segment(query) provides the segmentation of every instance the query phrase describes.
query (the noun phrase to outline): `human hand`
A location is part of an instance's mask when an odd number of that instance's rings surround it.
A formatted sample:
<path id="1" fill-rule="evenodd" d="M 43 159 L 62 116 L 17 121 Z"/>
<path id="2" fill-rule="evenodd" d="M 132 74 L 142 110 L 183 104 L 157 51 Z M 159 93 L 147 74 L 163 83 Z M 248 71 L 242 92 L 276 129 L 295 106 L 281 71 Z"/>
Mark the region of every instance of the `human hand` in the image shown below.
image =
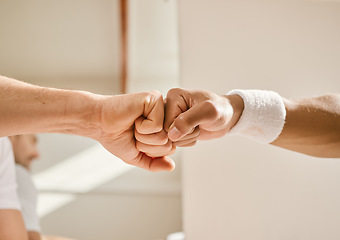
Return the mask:
<path id="1" fill-rule="evenodd" d="M 163 130 L 164 110 L 164 104 L 162 95 L 158 92 L 149 92 L 103 97 L 99 100 L 100 122 L 101 133 L 95 137 L 106 149 L 127 163 L 141 168 L 156 172 L 159 171 L 170 171 L 174 169 L 174 163 L 172 159 L 166 157 L 167 153 L 174 152 L 171 142 L 167 144 L 168 139 L 166 134 Z M 150 149 L 145 142 L 154 144 Z M 137 141 L 136 138 L 142 139 L 144 143 Z"/>
<path id="2" fill-rule="evenodd" d="M 136 126 L 135 130 L 136 146 L 139 151 L 143 152 L 148 156 L 155 158 L 155 157 L 166 156 L 173 154 L 176 150 L 176 148 L 173 144 L 171 140 L 169 140 L 167 132 L 165 132 L 163 128 L 160 132 L 158 132 L 149 134 L 141 129 L 136 127 L 138 126 L 141 118 L 137 119 L 135 124 Z"/>
<path id="3" fill-rule="evenodd" d="M 236 124 L 243 111 L 243 99 L 237 95 L 224 96 L 220 96 L 208 91 L 188 90 L 176 88 L 178 89 L 171 89 L 167 95 L 165 107 L 165 117 L 164 128 L 167 133 L 168 131 L 168 136 L 175 146 L 191 146 L 195 144 L 198 139 L 205 140 L 222 137 Z"/>

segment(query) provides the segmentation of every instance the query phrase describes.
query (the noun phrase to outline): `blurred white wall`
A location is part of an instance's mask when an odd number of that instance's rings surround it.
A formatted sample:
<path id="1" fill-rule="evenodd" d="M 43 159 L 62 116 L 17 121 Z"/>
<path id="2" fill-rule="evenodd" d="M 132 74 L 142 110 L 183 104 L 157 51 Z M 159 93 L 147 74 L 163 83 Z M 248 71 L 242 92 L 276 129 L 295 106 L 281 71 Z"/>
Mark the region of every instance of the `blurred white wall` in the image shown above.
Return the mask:
<path id="1" fill-rule="evenodd" d="M 258 1 L 187 0 L 179 2 L 181 65 L 181 82 L 183 87 L 195 89 L 206 89 L 222 94 L 234 88 L 251 88 L 275 90 L 287 98 L 313 96 L 329 93 L 340 93 L 340 1 Z M 319 159 L 287 151 L 268 145 L 261 145 L 254 142 L 236 137 L 224 137 L 223 139 L 199 143 L 196 147 L 185 150 L 183 160 L 184 227 L 188 240 L 204 240 L 208 239 L 221 240 L 229 239 L 248 240 L 277 240 L 296 239 L 303 240 L 340 240 L 340 233 L 338 227 L 340 223 L 340 159 Z"/>
<path id="2" fill-rule="evenodd" d="M 1 54 L 0 63 L 0 70 L 1 74 L 38 84 L 49 86 L 90 90 L 102 93 L 119 93 L 119 48 L 120 44 L 119 25 L 119 8 L 118 1 L 106 0 L 95 1 L 89 0 L 79 0 L 69 1 L 65 0 L 57 1 L 30 0 L 24 1 L 12 0 L 14 1 L 0 1 L 0 28 L 1 32 L 0 49 Z M 93 84 L 94 80 L 98 84 Z"/>
<path id="3" fill-rule="evenodd" d="M 128 87 L 129 92 L 154 90 L 158 90 L 165 96 L 168 90 L 179 85 L 179 56 L 178 21 L 177 0 L 129 0 L 129 23 L 128 60 L 129 64 L 128 69 L 129 74 Z"/>

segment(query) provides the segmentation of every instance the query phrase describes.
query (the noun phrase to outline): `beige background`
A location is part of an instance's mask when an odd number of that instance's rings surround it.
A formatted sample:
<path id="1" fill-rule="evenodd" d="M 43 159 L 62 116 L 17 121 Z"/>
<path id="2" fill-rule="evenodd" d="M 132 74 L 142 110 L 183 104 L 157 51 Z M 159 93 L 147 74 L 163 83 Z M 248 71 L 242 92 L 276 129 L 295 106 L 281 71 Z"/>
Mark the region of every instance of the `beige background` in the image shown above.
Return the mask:
<path id="1" fill-rule="evenodd" d="M 222 94 L 234 88 L 253 88 L 274 90 L 287 98 L 311 96 L 340 92 L 340 3 L 336 1 L 258 1 L 186 0 L 179 2 L 181 65 L 181 82 L 184 87 L 210 90 Z M 194 148 L 184 151 L 183 162 L 184 227 L 188 240 L 204 240 L 208 239 L 221 240 L 229 239 L 238 240 L 276 240 L 297 239 L 301 240 L 340 239 L 340 232 L 338 228 L 340 221 L 340 159 L 319 159 L 260 144 L 236 137 L 225 138 L 208 142 L 201 142 Z"/>
<path id="2" fill-rule="evenodd" d="M 119 93 L 119 55 L 120 51 L 119 18 L 119 8 L 118 1 L 107 0 L 93 1 L 89 0 L 59 1 L 45 1 L 37 0 L 21 1 L 15 0 L 13 1 L 0 1 L 0 7 L 1 11 L 0 20 L 1 38 L 0 51 L 2 55 L 0 59 L 0 66 L 1 74 L 36 84 L 41 84 L 46 86 L 88 90 L 105 94 Z"/>

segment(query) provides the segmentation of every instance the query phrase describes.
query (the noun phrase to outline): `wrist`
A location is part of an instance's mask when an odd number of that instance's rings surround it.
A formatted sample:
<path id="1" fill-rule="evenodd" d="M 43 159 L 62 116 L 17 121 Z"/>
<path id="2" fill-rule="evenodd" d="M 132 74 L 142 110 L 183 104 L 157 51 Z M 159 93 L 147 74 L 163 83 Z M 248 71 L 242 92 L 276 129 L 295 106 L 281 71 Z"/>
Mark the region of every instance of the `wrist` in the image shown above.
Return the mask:
<path id="1" fill-rule="evenodd" d="M 100 133 L 101 108 L 100 101 L 104 96 L 97 95 L 89 92 L 81 91 L 56 90 L 61 92 L 57 95 L 61 95 L 58 99 L 63 99 L 64 103 L 64 109 L 63 113 L 58 121 L 60 124 L 60 126 L 56 126 L 56 132 L 83 136 L 92 138 L 96 139 L 96 138 Z"/>
<path id="2" fill-rule="evenodd" d="M 222 97 L 226 98 L 229 103 L 228 105 L 230 105 L 232 110 L 232 116 L 228 124 L 227 130 L 230 131 L 230 129 L 234 127 L 236 125 L 240 118 L 244 109 L 244 102 L 242 98 L 238 95 L 234 94 L 235 95 L 225 95 Z"/>

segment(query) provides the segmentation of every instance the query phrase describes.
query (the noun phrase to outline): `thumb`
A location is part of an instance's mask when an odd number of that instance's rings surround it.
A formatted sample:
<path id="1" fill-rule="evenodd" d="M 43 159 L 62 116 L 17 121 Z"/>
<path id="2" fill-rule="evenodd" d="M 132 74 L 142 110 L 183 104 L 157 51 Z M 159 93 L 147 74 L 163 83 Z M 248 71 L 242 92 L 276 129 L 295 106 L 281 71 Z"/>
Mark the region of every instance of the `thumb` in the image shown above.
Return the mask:
<path id="1" fill-rule="evenodd" d="M 173 125 L 174 121 L 179 115 L 188 110 L 189 107 L 187 103 L 189 101 L 190 95 L 188 90 L 177 88 L 169 90 L 169 91 L 165 100 L 165 112 L 164 129 L 167 133 L 172 125 Z"/>
<path id="2" fill-rule="evenodd" d="M 168 134 L 169 140 L 176 141 L 180 139 L 193 131 L 195 127 L 199 126 L 201 124 L 205 124 L 214 121 L 218 116 L 218 112 L 213 102 L 209 101 L 204 101 L 192 107 L 188 110 L 182 113 L 175 119 L 173 123 L 170 127 Z"/>
<path id="3" fill-rule="evenodd" d="M 170 158 L 165 156 L 161 157 L 155 157 L 155 158 L 147 156 L 145 153 L 140 153 L 142 154 L 142 158 L 140 159 L 136 165 L 136 166 L 147 170 L 153 172 L 169 171 L 173 171 L 175 168 L 175 162 Z"/>
<path id="4" fill-rule="evenodd" d="M 149 134 L 156 133 L 162 131 L 163 127 L 164 115 L 164 104 L 162 94 L 156 91 L 150 91 L 144 102 L 144 108 L 142 116 L 136 119 L 135 124 L 136 129 L 139 133 L 144 134 Z"/>

